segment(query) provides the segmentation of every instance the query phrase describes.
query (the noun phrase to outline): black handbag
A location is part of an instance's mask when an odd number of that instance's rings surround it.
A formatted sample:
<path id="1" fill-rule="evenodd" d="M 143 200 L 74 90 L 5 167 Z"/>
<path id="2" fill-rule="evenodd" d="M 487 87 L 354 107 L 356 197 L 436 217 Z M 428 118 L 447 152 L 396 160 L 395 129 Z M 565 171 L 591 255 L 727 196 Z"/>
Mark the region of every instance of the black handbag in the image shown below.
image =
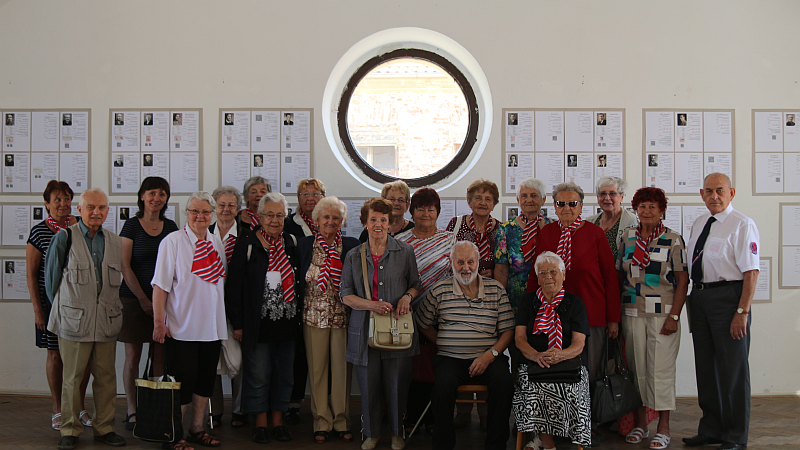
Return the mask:
<path id="1" fill-rule="evenodd" d="M 147 441 L 173 443 L 183 439 L 183 434 L 180 392 L 181 384 L 168 374 L 166 363 L 165 364 L 163 377 L 154 378 L 150 369 L 153 356 L 153 343 L 151 343 L 149 355 L 143 378 L 135 380 L 137 409 L 136 420 L 133 432 L 134 437 Z"/>
<path id="2" fill-rule="evenodd" d="M 580 382 L 582 364 L 580 355 L 575 357 L 550 366 L 549 368 L 544 368 L 540 366 L 536 362 L 528 361 L 527 365 L 528 369 L 528 378 L 530 382 L 545 383 L 565 383 L 572 384 Z"/>
<path id="3" fill-rule="evenodd" d="M 608 374 L 608 347 L 612 339 L 608 339 L 604 352 L 602 377 L 598 377 L 592 384 L 592 421 L 598 423 L 605 423 L 619 418 L 641 406 L 642 402 L 639 392 L 634 383 L 632 375 L 622 361 L 622 347 L 620 343 L 621 337 L 614 339 L 616 350 L 614 359 L 615 365 L 615 372 Z"/>

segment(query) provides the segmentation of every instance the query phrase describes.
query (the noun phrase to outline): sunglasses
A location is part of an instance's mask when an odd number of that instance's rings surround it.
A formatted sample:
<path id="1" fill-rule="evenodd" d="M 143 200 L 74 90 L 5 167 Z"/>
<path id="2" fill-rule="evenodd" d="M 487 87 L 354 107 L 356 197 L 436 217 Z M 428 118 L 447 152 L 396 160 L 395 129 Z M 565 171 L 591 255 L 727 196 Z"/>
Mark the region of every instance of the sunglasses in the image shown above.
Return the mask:
<path id="1" fill-rule="evenodd" d="M 558 207 L 562 207 L 562 208 L 568 205 L 569 207 L 573 208 L 577 206 L 581 202 L 577 201 L 571 201 L 567 202 L 563 201 L 555 201 L 555 205 Z"/>

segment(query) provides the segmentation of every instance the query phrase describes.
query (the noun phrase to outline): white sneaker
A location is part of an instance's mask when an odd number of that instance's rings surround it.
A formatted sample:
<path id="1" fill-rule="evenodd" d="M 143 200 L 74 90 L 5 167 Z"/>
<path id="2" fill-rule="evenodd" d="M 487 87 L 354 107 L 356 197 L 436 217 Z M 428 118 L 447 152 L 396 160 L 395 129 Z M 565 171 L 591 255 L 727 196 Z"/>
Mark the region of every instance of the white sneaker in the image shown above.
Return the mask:
<path id="1" fill-rule="evenodd" d="M 405 448 L 405 444 L 404 440 L 401 436 L 397 436 L 393 435 L 392 438 L 391 448 L 394 450 L 401 450 Z"/>
<path id="2" fill-rule="evenodd" d="M 367 438 L 362 444 L 361 449 L 364 450 L 374 450 L 379 440 L 379 437 L 373 437 L 371 438 Z"/>

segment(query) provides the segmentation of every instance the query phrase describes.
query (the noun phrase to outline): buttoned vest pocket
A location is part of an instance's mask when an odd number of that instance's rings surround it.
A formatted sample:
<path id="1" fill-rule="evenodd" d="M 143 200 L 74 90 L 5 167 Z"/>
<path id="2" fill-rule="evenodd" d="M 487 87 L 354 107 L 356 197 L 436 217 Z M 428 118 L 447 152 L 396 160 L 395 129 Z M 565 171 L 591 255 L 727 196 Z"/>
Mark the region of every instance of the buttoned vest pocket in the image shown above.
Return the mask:
<path id="1" fill-rule="evenodd" d="M 84 320 L 84 309 L 65 304 L 61 304 L 59 307 L 59 313 L 61 317 L 60 326 L 59 324 L 60 330 L 64 335 L 80 337 L 85 333 L 87 326 L 86 321 Z"/>

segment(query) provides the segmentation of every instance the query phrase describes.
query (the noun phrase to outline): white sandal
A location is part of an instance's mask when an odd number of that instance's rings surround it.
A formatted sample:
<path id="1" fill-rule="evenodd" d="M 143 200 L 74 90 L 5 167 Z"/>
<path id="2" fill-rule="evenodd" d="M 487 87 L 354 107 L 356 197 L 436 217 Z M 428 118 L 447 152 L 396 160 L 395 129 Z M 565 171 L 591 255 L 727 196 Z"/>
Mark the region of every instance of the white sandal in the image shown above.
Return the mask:
<path id="1" fill-rule="evenodd" d="M 632 444 L 638 444 L 644 439 L 649 437 L 649 431 L 645 431 L 645 430 L 639 427 L 635 427 L 625 438 L 625 442 Z"/>
<path id="2" fill-rule="evenodd" d="M 79 420 L 85 428 L 86 427 L 92 427 L 92 420 L 93 420 L 89 415 L 89 412 L 86 410 L 82 410 L 79 414 Z M 90 417 L 86 420 L 84 420 L 84 416 L 88 416 Z"/>
<path id="3" fill-rule="evenodd" d="M 671 437 L 667 435 L 661 433 L 657 433 L 654 438 L 650 443 L 649 447 L 652 449 L 662 450 L 667 448 L 671 441 Z"/>
<path id="4" fill-rule="evenodd" d="M 61 413 L 53 413 L 51 417 L 51 428 L 56 431 L 60 431 L 62 423 L 61 420 Z"/>

